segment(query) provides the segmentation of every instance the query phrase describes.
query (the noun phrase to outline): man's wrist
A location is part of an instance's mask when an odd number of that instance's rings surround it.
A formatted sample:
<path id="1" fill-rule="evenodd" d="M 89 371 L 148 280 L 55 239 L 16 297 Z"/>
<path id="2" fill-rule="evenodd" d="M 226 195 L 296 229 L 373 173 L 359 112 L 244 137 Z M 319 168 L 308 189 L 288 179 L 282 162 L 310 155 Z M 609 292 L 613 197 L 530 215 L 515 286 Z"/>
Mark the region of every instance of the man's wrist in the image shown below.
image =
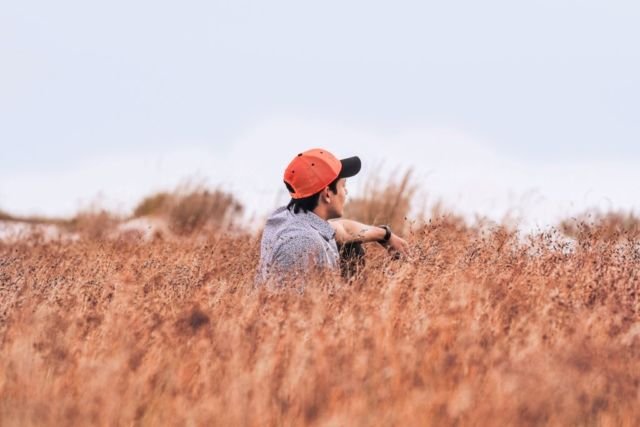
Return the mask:
<path id="1" fill-rule="evenodd" d="M 382 230 L 385 230 L 385 236 L 377 242 L 384 244 L 388 243 L 391 237 L 392 233 L 391 228 L 387 225 L 381 225 L 377 227 L 384 229 Z"/>

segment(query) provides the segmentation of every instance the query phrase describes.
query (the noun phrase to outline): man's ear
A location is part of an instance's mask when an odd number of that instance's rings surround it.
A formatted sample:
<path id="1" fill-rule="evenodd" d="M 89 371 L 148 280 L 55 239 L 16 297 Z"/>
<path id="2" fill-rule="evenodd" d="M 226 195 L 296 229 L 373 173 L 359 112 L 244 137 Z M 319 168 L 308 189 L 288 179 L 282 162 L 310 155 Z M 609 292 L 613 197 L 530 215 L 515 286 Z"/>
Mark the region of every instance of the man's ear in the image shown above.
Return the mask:
<path id="1" fill-rule="evenodd" d="M 326 202 L 330 202 L 330 191 L 329 187 L 325 187 L 322 192 L 322 197 L 325 201 Z"/>

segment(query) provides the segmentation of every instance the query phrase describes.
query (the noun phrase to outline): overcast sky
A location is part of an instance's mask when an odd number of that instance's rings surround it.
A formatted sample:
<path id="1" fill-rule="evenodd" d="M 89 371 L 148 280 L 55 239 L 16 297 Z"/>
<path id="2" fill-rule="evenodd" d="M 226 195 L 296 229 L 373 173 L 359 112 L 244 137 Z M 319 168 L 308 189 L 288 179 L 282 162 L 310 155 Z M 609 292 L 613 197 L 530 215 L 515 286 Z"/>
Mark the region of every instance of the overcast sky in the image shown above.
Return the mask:
<path id="1" fill-rule="evenodd" d="M 149 191 L 174 188 L 184 178 L 197 177 L 235 192 L 251 210 L 264 214 L 287 197 L 282 192 L 281 174 L 293 154 L 320 145 L 340 156 L 361 155 L 364 173 L 350 181 L 351 195 L 383 161 L 386 169 L 414 166 L 426 194 L 457 210 L 499 218 L 507 212 L 516 212 L 535 224 L 545 224 L 590 207 L 636 210 L 640 201 L 640 49 L 640 4 L 632 1 L 545 0 L 532 2 L 459 0 L 446 2 L 302 1 L 111 1 L 107 2 L 7 0 L 0 8 L 0 209 L 23 214 L 69 215 L 99 197 L 103 204 L 125 211 Z"/>

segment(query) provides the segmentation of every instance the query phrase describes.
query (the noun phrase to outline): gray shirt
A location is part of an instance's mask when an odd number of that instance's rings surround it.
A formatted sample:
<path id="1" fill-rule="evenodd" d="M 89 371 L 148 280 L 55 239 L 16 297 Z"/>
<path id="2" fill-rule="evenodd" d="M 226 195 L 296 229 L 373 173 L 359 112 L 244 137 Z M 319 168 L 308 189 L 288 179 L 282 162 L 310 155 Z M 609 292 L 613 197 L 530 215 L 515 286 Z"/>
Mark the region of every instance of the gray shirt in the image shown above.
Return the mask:
<path id="1" fill-rule="evenodd" d="M 270 216 L 266 223 L 262 238 L 260 259 L 256 279 L 257 284 L 273 278 L 294 273 L 306 272 L 314 268 L 336 270 L 339 265 L 339 256 L 335 236 L 335 231 L 329 223 L 312 212 L 303 212 L 295 213 L 285 207 L 281 207 Z"/>

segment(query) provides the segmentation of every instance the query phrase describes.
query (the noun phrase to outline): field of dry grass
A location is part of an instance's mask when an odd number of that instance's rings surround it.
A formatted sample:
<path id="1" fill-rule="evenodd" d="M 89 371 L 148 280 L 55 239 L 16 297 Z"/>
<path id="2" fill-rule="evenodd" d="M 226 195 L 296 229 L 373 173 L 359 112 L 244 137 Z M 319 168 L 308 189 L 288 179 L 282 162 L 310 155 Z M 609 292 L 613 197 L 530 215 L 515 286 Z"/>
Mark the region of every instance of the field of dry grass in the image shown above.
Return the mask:
<path id="1" fill-rule="evenodd" d="M 0 426 L 70 425 L 369 426 L 404 425 L 436 426 L 449 425 L 531 426 L 536 425 L 637 426 L 640 418 L 640 242 L 625 222 L 622 227 L 614 220 L 571 226 L 571 238 L 557 230 L 524 237 L 502 226 L 469 225 L 455 216 L 442 216 L 416 227 L 407 237 L 414 251 L 412 260 L 390 260 L 382 250 L 368 249 L 366 268 L 347 284 L 333 277 L 304 277 L 305 292 L 272 292 L 252 287 L 260 236 L 237 233 L 201 233 L 144 241 L 131 234 L 108 239 L 90 234 L 71 241 L 30 238 L 0 244 Z"/>

